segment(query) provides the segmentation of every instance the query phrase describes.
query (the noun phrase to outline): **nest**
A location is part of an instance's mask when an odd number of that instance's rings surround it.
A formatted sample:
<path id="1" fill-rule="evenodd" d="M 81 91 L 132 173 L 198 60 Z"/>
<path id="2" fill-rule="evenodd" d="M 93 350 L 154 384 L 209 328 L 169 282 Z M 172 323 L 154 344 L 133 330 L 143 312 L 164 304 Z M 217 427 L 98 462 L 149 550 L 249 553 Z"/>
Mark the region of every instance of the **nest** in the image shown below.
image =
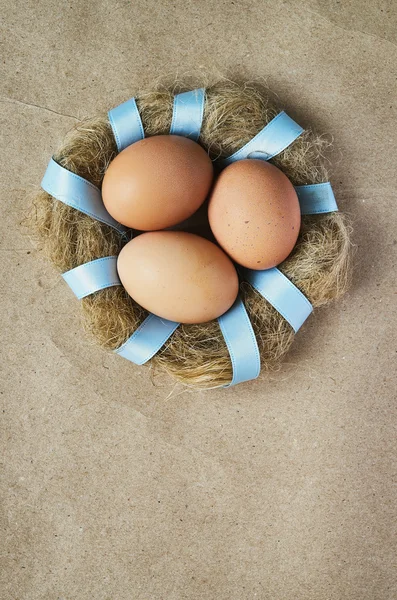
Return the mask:
<path id="1" fill-rule="evenodd" d="M 299 288 L 316 308 L 341 296 L 347 288 L 350 270 L 350 227 L 343 214 L 335 212 L 321 215 L 303 216 L 300 234 L 293 252 L 278 268 Z M 42 248 L 56 267 L 63 273 L 86 262 L 106 256 L 117 255 L 127 240 L 112 228 L 60 202 L 41 190 L 35 198 L 32 220 Z M 269 95 L 257 86 L 221 81 L 207 87 L 203 124 L 199 141 L 213 159 L 231 155 L 259 132 L 281 110 L 269 101 Z M 232 365 L 218 322 L 214 320 L 205 324 L 181 325 L 157 354 L 150 361 L 151 365 L 164 371 L 183 384 L 199 389 L 224 386 L 232 381 Z M 61 165 L 100 187 L 106 168 L 118 152 L 107 116 L 103 115 L 80 122 L 69 134 L 54 158 Z M 148 313 L 130 298 L 122 287 L 118 286 L 99 291 L 82 300 L 84 324 L 103 348 L 112 351 L 122 345 L 146 317 Z M 289 324 L 249 283 L 241 282 L 240 292 L 253 325 L 261 355 L 262 371 L 275 370 L 293 342 L 294 332 Z M 286 174 L 295 186 L 329 181 L 323 154 L 328 142 L 308 130 L 271 161 Z M 136 97 L 146 136 L 168 134 L 171 122 L 174 94 L 187 88 L 173 86 L 141 94 Z"/>

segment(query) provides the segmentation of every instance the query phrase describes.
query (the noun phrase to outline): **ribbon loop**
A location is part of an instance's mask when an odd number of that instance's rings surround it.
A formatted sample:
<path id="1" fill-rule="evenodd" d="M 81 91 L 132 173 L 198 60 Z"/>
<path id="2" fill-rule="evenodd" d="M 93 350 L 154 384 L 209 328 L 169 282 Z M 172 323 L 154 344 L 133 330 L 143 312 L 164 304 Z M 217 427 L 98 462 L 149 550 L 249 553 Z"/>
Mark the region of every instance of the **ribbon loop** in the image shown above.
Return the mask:
<path id="1" fill-rule="evenodd" d="M 179 323 L 160 318 L 152 314 L 150 314 L 123 345 L 114 352 L 138 365 L 142 365 L 151 359 L 162 347 L 179 325 Z"/>
<path id="2" fill-rule="evenodd" d="M 338 211 L 338 207 L 336 201 L 330 182 L 325 182 L 327 183 L 313 184 L 309 185 L 295 186 L 299 201 L 302 215 L 319 214 Z"/>
<path id="3" fill-rule="evenodd" d="M 120 152 L 131 144 L 144 138 L 144 131 L 140 115 L 134 98 L 131 98 L 108 112 L 108 116 L 116 142 L 119 153 Z"/>
<path id="4" fill-rule="evenodd" d="M 178 94 L 174 97 L 173 112 L 170 134 L 183 136 L 191 139 L 196 142 L 200 135 L 203 117 L 205 100 L 205 90 L 202 88 Z"/>
<path id="5" fill-rule="evenodd" d="M 276 268 L 272 268 L 260 271 L 252 270 L 245 270 L 244 274 L 247 281 L 278 311 L 292 327 L 296 333 L 314 309 L 310 302 L 298 288 L 280 271 Z"/>
<path id="6" fill-rule="evenodd" d="M 107 211 L 103 203 L 100 190 L 88 181 L 64 168 L 51 158 L 41 183 L 41 187 L 48 193 L 58 200 L 71 207 L 95 219 L 112 227 L 121 233 L 126 233 L 126 228 L 113 219 Z"/>
<path id="7" fill-rule="evenodd" d="M 280 153 L 297 139 L 304 131 L 298 124 L 283 111 L 282 111 L 265 126 L 259 133 L 240 149 L 229 157 L 221 160 L 222 167 L 238 160 L 249 158 L 256 158 L 268 160 Z"/>
<path id="8" fill-rule="evenodd" d="M 180 324 L 150 314 L 125 343 L 114 352 L 138 365 L 144 364 L 156 354 Z M 102 258 L 86 263 L 66 272 L 62 276 L 77 297 L 81 299 L 103 289 L 121 284 L 117 271 L 117 256 L 111 256 Z"/>
<path id="9" fill-rule="evenodd" d="M 258 378 L 260 371 L 260 355 L 255 335 L 245 307 L 239 296 L 232 307 L 217 320 L 219 324 L 229 352 L 233 369 L 233 377 L 231 383 L 227 387 L 235 385 L 242 382 Z"/>
<path id="10" fill-rule="evenodd" d="M 95 292 L 108 287 L 116 286 L 121 284 L 117 271 L 117 256 L 109 256 L 92 261 L 79 266 L 62 274 L 63 278 L 72 290 L 79 300 Z"/>

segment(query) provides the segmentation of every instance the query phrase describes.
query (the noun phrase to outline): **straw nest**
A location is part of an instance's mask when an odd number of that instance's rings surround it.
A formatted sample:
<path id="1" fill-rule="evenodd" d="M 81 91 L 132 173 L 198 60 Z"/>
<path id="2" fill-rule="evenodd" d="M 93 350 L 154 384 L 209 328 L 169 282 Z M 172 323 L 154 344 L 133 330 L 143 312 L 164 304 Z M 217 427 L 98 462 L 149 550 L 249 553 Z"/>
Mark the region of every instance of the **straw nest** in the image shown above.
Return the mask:
<path id="1" fill-rule="evenodd" d="M 350 270 L 350 227 L 340 212 L 304 217 L 298 240 L 292 254 L 278 267 L 307 297 L 315 308 L 343 295 L 347 287 Z M 35 198 L 32 220 L 42 248 L 54 265 L 63 272 L 100 257 L 118 254 L 127 240 L 110 227 L 100 223 L 55 199 L 43 190 Z M 281 109 L 269 101 L 269 95 L 257 86 L 221 81 L 207 87 L 203 124 L 199 142 L 213 159 L 230 155 L 256 135 Z M 167 372 L 179 382 L 198 389 L 220 387 L 232 380 L 232 367 L 227 348 L 216 320 L 204 324 L 181 325 L 150 363 L 154 367 Z M 100 187 L 105 171 L 117 152 L 107 115 L 81 121 L 69 134 L 53 158 L 62 165 Z M 85 326 L 103 348 L 111 351 L 123 344 L 147 315 L 146 311 L 132 300 L 121 286 L 105 289 L 83 299 L 82 306 Z M 276 369 L 295 338 L 293 329 L 276 310 L 247 283 L 241 282 L 240 291 L 256 335 L 261 355 L 262 372 Z M 271 161 L 287 175 L 294 185 L 326 182 L 328 177 L 323 156 L 327 141 L 307 130 L 289 147 Z M 170 128 L 174 93 L 188 88 L 171 86 L 140 94 L 137 101 L 146 135 L 168 134 Z"/>

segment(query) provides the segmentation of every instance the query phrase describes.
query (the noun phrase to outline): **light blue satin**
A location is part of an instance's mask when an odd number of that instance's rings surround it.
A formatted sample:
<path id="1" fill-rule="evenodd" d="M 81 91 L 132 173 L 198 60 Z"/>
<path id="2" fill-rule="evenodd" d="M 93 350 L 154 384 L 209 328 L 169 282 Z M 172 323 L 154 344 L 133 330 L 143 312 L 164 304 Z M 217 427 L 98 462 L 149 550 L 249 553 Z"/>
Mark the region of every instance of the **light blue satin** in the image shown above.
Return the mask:
<path id="1" fill-rule="evenodd" d="M 62 274 L 63 278 L 72 290 L 79 300 L 98 291 L 105 288 L 121 284 L 117 271 L 117 256 L 111 256 L 98 259 L 81 265 Z"/>
<path id="2" fill-rule="evenodd" d="M 140 115 L 134 98 L 131 98 L 108 112 L 108 116 L 116 142 L 119 153 L 128 146 L 144 138 L 144 131 Z"/>
<path id="3" fill-rule="evenodd" d="M 291 326 L 296 333 L 314 309 L 311 303 L 297 287 L 280 271 L 276 268 L 272 268 L 265 270 L 259 271 L 247 269 L 243 272 L 246 280 L 280 313 Z"/>
<path id="4" fill-rule="evenodd" d="M 338 211 L 338 207 L 336 201 L 330 182 L 325 183 L 295 186 L 299 201 L 302 215 L 319 214 Z"/>
<path id="5" fill-rule="evenodd" d="M 201 88 L 179 94 L 174 97 L 173 112 L 170 134 L 187 137 L 195 141 L 199 139 L 202 124 L 205 100 L 205 89 Z"/>
<path id="6" fill-rule="evenodd" d="M 239 160 L 249 158 L 255 158 L 268 160 L 280 153 L 301 135 L 304 130 L 291 118 L 283 111 L 282 111 L 263 128 L 259 133 L 240 149 L 228 158 L 221 159 L 220 164 L 224 166 Z"/>
<path id="7" fill-rule="evenodd" d="M 239 296 L 232 307 L 218 319 L 219 324 L 229 352 L 233 369 L 233 379 L 229 385 L 232 386 L 258 377 L 260 372 L 260 355 L 255 335 L 245 307 Z"/>
<path id="8" fill-rule="evenodd" d="M 114 352 L 138 365 L 142 365 L 151 359 L 162 347 L 179 325 L 179 323 L 159 318 L 151 313 L 124 344 Z"/>
<path id="9" fill-rule="evenodd" d="M 103 203 L 100 190 L 88 181 L 81 177 L 69 171 L 51 159 L 48 166 L 41 183 L 41 187 L 48 193 L 58 200 L 95 219 L 112 227 L 121 233 L 125 233 L 127 229 L 112 218 L 106 209 Z"/>

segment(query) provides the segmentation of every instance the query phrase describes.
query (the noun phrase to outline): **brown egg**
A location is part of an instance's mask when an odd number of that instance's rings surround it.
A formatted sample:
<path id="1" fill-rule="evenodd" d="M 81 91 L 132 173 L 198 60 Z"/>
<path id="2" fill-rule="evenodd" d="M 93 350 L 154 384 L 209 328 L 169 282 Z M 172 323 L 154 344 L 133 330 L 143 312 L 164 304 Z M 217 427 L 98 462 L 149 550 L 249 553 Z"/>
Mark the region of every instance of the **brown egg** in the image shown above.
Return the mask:
<path id="1" fill-rule="evenodd" d="M 172 135 L 161 135 L 143 139 L 127 147 L 111 162 L 105 174 L 102 186 L 102 195 L 105 206 L 112 217 L 125 226 L 144 231 L 168 228 L 190 217 L 204 201 L 212 184 L 213 168 L 210 158 L 201 146 L 188 138 Z"/>
<path id="2" fill-rule="evenodd" d="M 222 248 L 238 263 L 250 269 L 261 270 L 273 267 L 285 260 L 295 246 L 299 232 L 301 219 L 299 202 L 295 189 L 284 173 L 271 164 L 258 159 L 245 159 L 231 164 L 222 171 L 216 182 L 210 199 L 208 212 L 210 225 L 216 239 Z"/>
<path id="3" fill-rule="evenodd" d="M 124 246 L 119 255 L 117 265 L 120 280 L 128 293 L 137 303 L 156 315 L 173 321 L 185 323 L 202 323 L 216 318 L 228 310 L 235 301 L 238 291 L 238 278 L 234 265 L 221 249 L 211 242 L 194 234 L 183 232 L 164 231 L 144 233 L 135 238 Z"/>

